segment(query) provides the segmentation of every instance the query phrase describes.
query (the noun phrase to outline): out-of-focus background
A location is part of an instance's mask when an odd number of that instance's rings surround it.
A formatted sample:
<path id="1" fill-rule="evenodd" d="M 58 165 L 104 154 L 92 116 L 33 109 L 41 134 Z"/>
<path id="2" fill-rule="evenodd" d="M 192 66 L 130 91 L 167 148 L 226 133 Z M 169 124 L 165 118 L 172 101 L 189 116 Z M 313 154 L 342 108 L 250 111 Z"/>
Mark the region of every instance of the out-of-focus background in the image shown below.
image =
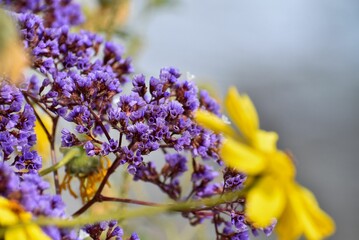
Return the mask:
<path id="1" fill-rule="evenodd" d="M 277 131 L 280 136 L 279 147 L 291 150 L 295 157 L 298 169 L 298 180 L 304 185 L 314 191 L 321 205 L 337 222 L 337 233 L 330 239 L 357 239 L 359 235 L 358 221 L 359 207 L 358 201 L 359 193 L 358 175 L 359 165 L 358 151 L 359 147 L 359 44 L 359 2 L 355 0 L 321 0 L 265 1 L 253 0 L 249 1 L 233 0 L 220 1 L 216 0 L 181 0 L 174 6 L 158 11 L 146 20 L 135 18 L 130 19 L 130 23 L 135 24 L 137 31 L 142 33 L 144 45 L 136 62 L 136 70 L 157 76 L 160 67 L 171 65 L 177 67 L 184 73 L 189 72 L 195 75 L 198 82 L 211 84 L 222 97 L 229 85 L 236 85 L 241 92 L 247 92 L 257 106 L 261 121 L 261 125 L 264 129 Z M 142 1 L 134 1 L 133 12 L 140 8 Z"/>
<path id="2" fill-rule="evenodd" d="M 238 86 L 239 91 L 248 93 L 257 107 L 260 116 L 262 129 L 277 131 L 280 136 L 279 146 L 283 149 L 289 149 L 295 155 L 298 171 L 298 180 L 315 193 L 321 205 L 337 222 L 337 233 L 330 239 L 358 239 L 359 233 L 357 217 L 359 213 L 359 189 L 357 173 L 359 166 L 358 152 L 359 146 L 359 45 L 359 1 L 353 0 L 295 0 L 291 1 L 279 0 L 258 1 L 228 0 L 224 1 L 212 0 L 171 0 L 173 4 L 154 12 L 151 16 L 142 14 L 143 6 L 147 1 L 134 0 L 131 5 L 128 26 L 138 34 L 142 43 L 139 54 L 134 58 L 137 73 L 144 73 L 148 76 L 158 74 L 161 67 L 170 65 L 178 67 L 183 73 L 189 72 L 195 75 L 198 83 L 211 85 L 222 98 L 230 85 Z"/>

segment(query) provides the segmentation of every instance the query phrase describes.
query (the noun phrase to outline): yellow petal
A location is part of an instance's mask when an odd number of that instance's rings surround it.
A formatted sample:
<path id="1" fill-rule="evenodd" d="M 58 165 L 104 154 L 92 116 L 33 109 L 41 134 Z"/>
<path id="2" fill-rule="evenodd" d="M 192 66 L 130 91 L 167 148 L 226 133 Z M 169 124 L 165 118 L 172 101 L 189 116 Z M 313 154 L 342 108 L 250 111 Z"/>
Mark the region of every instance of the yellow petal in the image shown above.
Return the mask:
<path id="1" fill-rule="evenodd" d="M 5 240 L 12 240 L 16 239 L 27 240 L 51 240 L 51 238 L 42 231 L 40 227 L 34 224 L 30 224 L 28 225 L 21 226 L 15 227 L 13 227 L 6 229 L 5 236 Z"/>
<path id="2" fill-rule="evenodd" d="M 0 225 L 3 226 L 7 226 L 17 224 L 19 220 L 18 218 L 10 209 L 6 209 L 1 207 L 0 210 Z"/>
<path id="3" fill-rule="evenodd" d="M 230 138 L 226 138 L 223 142 L 220 155 L 227 166 L 228 166 L 246 174 L 251 175 L 257 174 L 261 172 L 266 166 L 266 159 L 259 153 L 245 145 Z"/>
<path id="4" fill-rule="evenodd" d="M 43 232 L 41 228 L 38 226 L 34 224 L 30 224 L 30 225 L 25 226 L 25 230 L 28 236 L 29 236 L 29 240 L 35 239 L 38 240 L 51 240 L 51 238 Z"/>
<path id="5" fill-rule="evenodd" d="M 9 200 L 5 199 L 7 198 L 1 197 L 0 198 L 0 207 L 4 207 L 9 206 Z"/>
<path id="6" fill-rule="evenodd" d="M 245 210 L 248 217 L 254 224 L 257 227 L 265 227 L 269 225 L 276 219 L 280 216 L 284 209 L 286 203 L 286 199 L 284 189 L 281 184 L 281 182 L 275 179 L 271 176 L 265 176 L 259 180 L 256 184 L 249 192 L 246 199 L 246 208 Z"/>
<path id="7" fill-rule="evenodd" d="M 257 112 L 250 98 L 246 95 L 241 96 L 238 92 L 235 87 L 231 87 L 228 91 L 227 96 L 225 100 L 225 106 L 228 113 L 231 119 L 239 129 L 243 135 L 247 140 L 251 140 L 253 138 L 256 131 L 259 127 L 259 123 L 258 116 Z"/>
<path id="8" fill-rule="evenodd" d="M 11 202 L 7 199 L 3 197 L 0 197 L 0 225 L 5 226 L 16 224 L 19 220 L 18 216 L 13 212 L 11 208 L 12 206 Z"/>
<path id="9" fill-rule="evenodd" d="M 303 226 L 301 221 L 299 221 L 289 200 L 288 202 L 285 209 L 278 220 L 278 222 L 275 228 L 275 230 L 277 234 L 279 240 L 295 240 L 299 238 L 303 233 Z"/>
<path id="10" fill-rule="evenodd" d="M 24 211 L 20 205 L 16 202 L 12 202 L 5 198 L 0 197 L 0 226 L 5 228 L 5 235 L 4 233 L 5 240 L 21 239 L 22 240 L 50 240 L 50 238 L 42 231 L 40 227 L 34 224 L 22 225 L 15 225 L 21 223 L 28 223 L 31 219 L 31 213 Z"/>
<path id="11" fill-rule="evenodd" d="M 204 110 L 198 110 L 195 115 L 195 120 L 201 125 L 206 128 L 210 129 L 216 133 L 222 133 L 225 135 L 233 137 L 236 135 L 235 132 L 228 123 L 225 122 L 220 118 L 214 114 Z"/>
<path id="12" fill-rule="evenodd" d="M 266 171 L 277 178 L 282 180 L 283 181 L 287 181 L 292 180 L 294 179 L 296 170 L 293 162 L 291 158 L 285 153 L 281 151 L 276 151 L 276 152 L 269 154 L 266 155 L 269 163 L 267 168 Z"/>
<path id="13" fill-rule="evenodd" d="M 37 142 L 35 146 L 35 150 L 37 151 L 44 161 L 46 161 L 51 158 L 50 157 L 51 148 L 50 143 L 47 137 L 46 133 L 38 120 L 36 120 L 34 130 L 37 138 Z M 47 114 L 43 113 L 44 114 L 40 114 L 41 120 L 44 124 L 47 130 L 51 133 L 52 127 L 52 120 Z"/>
<path id="14" fill-rule="evenodd" d="M 317 240 L 325 238 L 329 236 L 334 233 L 335 229 L 335 225 L 332 219 L 322 210 L 320 208 L 316 200 L 314 195 L 307 189 L 299 185 L 300 184 L 293 183 L 288 191 L 289 201 L 293 209 L 294 214 L 297 219 L 302 225 L 302 230 L 307 239 L 312 240 Z"/>
<path id="15" fill-rule="evenodd" d="M 25 229 L 20 227 L 11 227 L 7 229 L 6 228 L 5 235 L 5 240 L 9 240 L 18 239 L 25 240 L 30 239 L 27 236 Z"/>
<path id="16" fill-rule="evenodd" d="M 253 147 L 265 152 L 272 152 L 276 150 L 276 145 L 278 138 L 278 134 L 274 132 L 269 132 L 261 130 L 257 130 L 252 140 L 252 143 Z"/>
<path id="17" fill-rule="evenodd" d="M 298 192 L 299 190 L 301 201 L 302 199 L 303 206 L 306 210 L 301 213 L 301 219 L 303 223 L 304 229 L 304 233 L 308 239 L 321 239 L 329 236 L 333 234 L 335 230 L 335 224 L 328 214 L 327 214 L 320 208 L 316 199 L 314 195 L 307 189 L 303 187 L 298 185 Z"/>
<path id="18" fill-rule="evenodd" d="M 20 220 L 20 221 L 25 222 L 27 222 L 31 220 L 32 216 L 30 212 L 23 211 L 19 213 L 18 212 L 18 216 Z"/>

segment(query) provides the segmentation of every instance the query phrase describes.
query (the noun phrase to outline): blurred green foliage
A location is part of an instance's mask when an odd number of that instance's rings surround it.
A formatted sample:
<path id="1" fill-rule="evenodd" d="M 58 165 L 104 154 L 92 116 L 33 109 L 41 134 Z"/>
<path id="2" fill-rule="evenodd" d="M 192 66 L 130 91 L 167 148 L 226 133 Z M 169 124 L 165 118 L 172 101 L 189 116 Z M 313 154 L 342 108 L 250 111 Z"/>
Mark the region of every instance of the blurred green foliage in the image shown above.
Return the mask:
<path id="1" fill-rule="evenodd" d="M 27 57 L 24 49 L 18 36 L 16 26 L 11 18 L 5 11 L 0 9 L 0 60 L 1 58 L 0 70 L 1 80 L 6 79 L 16 84 L 21 82 L 22 76 L 21 76 L 23 69 L 28 65 Z"/>
<path id="2" fill-rule="evenodd" d="M 0 35 L 0 54 L 6 49 L 13 40 L 17 38 L 17 34 L 16 27 L 12 20 L 6 13 L 4 10 L 0 9 L 0 30 L 1 28 Z"/>

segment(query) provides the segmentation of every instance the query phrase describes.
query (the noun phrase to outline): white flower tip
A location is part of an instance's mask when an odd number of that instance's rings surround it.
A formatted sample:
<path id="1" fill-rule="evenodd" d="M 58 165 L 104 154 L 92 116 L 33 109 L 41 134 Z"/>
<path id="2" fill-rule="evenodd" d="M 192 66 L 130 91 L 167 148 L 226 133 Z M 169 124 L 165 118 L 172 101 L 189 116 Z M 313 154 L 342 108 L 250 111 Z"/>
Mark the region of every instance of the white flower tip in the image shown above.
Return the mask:
<path id="1" fill-rule="evenodd" d="M 222 115 L 221 120 L 222 118 L 223 122 L 229 125 L 231 124 L 231 123 L 228 117 L 224 115 Z"/>
<path id="2" fill-rule="evenodd" d="M 195 75 L 194 75 L 189 72 L 188 73 L 187 71 L 186 76 L 188 80 L 191 80 L 195 79 Z"/>
<path id="3" fill-rule="evenodd" d="M 79 237 L 78 235 L 79 239 L 83 240 L 89 237 L 90 235 L 81 229 L 79 232 Z"/>

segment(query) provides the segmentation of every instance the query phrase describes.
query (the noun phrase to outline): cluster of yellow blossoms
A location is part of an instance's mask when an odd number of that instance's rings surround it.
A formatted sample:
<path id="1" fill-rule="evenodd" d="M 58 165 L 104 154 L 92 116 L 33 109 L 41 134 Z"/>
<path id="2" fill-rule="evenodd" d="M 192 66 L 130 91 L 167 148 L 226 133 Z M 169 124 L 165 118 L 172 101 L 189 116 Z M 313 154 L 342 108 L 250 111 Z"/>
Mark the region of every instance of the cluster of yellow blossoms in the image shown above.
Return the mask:
<path id="1" fill-rule="evenodd" d="M 295 181 L 295 167 L 292 160 L 289 155 L 282 151 L 277 149 L 276 144 L 279 136 L 274 132 L 267 132 L 260 129 L 258 115 L 254 106 L 250 99 L 247 95 L 240 95 L 234 87 L 229 89 L 225 102 L 225 107 L 230 118 L 233 122 L 237 129 L 232 128 L 228 121 L 204 110 L 199 110 L 196 114 L 196 120 L 202 125 L 216 132 L 224 134 L 224 140 L 221 151 L 221 156 L 226 165 L 248 175 L 249 180 L 257 179 L 246 195 L 246 207 L 245 211 L 248 218 L 256 227 L 264 227 L 270 225 L 276 218 L 278 221 L 276 229 L 279 239 L 288 240 L 297 239 L 304 234 L 307 239 L 316 240 L 324 238 L 332 234 L 335 229 L 335 225 L 333 221 L 319 206 L 313 194 Z"/>

